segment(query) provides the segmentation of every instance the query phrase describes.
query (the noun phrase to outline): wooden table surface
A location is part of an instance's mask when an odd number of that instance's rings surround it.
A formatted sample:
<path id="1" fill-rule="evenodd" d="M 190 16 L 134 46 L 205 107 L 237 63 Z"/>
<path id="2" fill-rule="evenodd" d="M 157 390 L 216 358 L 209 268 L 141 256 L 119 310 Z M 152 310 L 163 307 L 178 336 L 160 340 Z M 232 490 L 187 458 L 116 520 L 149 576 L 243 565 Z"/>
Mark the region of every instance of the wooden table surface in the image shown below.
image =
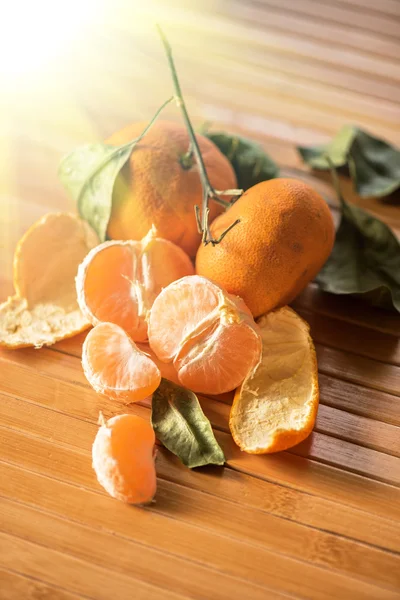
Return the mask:
<path id="1" fill-rule="evenodd" d="M 80 366 L 82 336 L 39 351 L 31 349 L 0 353 L 0 600 L 92 598 L 101 600 L 182 599 L 187 598 L 212 600 L 301 598 L 324 599 L 400 599 L 400 319 L 393 313 L 372 309 L 354 300 L 324 295 L 311 284 L 293 305 L 310 324 L 318 353 L 321 400 L 315 431 L 308 440 L 287 452 L 269 456 L 249 456 L 234 446 L 227 425 L 229 403 L 203 398 L 203 405 L 227 458 L 226 467 L 189 471 L 164 449 L 159 450 L 157 503 L 145 509 L 126 506 L 110 498 L 95 480 L 90 454 L 100 408 L 109 417 L 116 409 L 89 389 Z M 133 119 L 148 119 L 172 90 L 163 52 L 151 23 L 158 19 L 172 43 L 187 102 L 195 123 L 207 122 L 257 138 L 281 165 L 284 174 L 305 178 L 323 192 L 335 211 L 336 200 L 326 177 L 315 178 L 300 162 L 293 146 L 327 141 L 344 123 L 356 123 L 400 145 L 400 2 L 396 0 L 215 0 L 149 1 L 139 12 L 123 1 L 100 9 L 85 38 L 77 38 L 66 53 L 43 70 L 2 86 L 0 126 L 1 178 L 0 270 L 1 300 L 12 291 L 11 276 L 12 251 L 19 236 L 33 221 L 48 211 L 74 209 L 57 180 L 57 165 L 61 155 L 80 144 L 102 138 Z M 356 198 L 343 181 L 345 193 L 400 231 L 400 208 L 394 204 Z M 134 406 L 132 412 L 149 417 L 148 407 Z M 168 118 L 180 119 L 177 111 L 170 107 Z"/>

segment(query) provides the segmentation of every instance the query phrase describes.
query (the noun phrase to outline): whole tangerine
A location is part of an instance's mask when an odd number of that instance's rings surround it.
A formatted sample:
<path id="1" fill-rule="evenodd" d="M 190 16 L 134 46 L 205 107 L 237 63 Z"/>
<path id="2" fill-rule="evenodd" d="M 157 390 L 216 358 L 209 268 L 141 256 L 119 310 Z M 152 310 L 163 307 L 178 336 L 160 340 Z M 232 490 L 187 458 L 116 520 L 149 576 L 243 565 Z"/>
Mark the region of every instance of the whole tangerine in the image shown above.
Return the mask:
<path id="1" fill-rule="evenodd" d="M 200 242 L 201 237 L 197 229 L 194 206 L 202 203 L 202 188 L 198 167 L 194 159 L 187 155 L 189 147 L 189 136 L 185 127 L 174 122 L 164 121 L 157 121 L 135 147 L 128 162 L 123 168 L 116 180 L 113 193 L 112 209 L 107 232 L 108 238 L 120 240 L 141 240 L 153 224 L 156 228 L 159 236 L 173 242 L 194 257 Z M 230 163 L 213 142 L 198 134 L 196 136 L 211 185 L 218 190 L 236 188 L 236 176 Z M 113 145 L 122 145 L 140 136 L 147 123 L 139 122 L 126 127 L 110 137 L 106 142 Z M 221 213 L 224 208 L 212 200 L 209 206 L 211 220 Z"/>
<path id="2" fill-rule="evenodd" d="M 301 180 L 278 178 L 258 184 L 246 191 L 240 199 L 223 214 L 217 217 L 211 224 L 211 232 L 215 239 L 237 218 L 241 221 L 216 245 L 200 245 L 196 259 L 196 273 L 214 281 L 231 293 L 241 296 L 255 317 L 291 302 L 316 275 L 328 258 L 333 246 L 335 234 L 334 223 L 328 206 L 322 197 L 312 188 Z"/>

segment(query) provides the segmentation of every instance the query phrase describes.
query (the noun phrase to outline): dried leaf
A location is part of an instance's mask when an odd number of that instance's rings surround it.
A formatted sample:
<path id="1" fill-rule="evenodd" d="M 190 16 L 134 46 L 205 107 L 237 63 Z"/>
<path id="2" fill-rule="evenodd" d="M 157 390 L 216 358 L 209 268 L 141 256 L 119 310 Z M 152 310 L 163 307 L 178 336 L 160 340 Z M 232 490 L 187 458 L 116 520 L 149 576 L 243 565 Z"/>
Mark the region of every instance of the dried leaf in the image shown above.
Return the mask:
<path id="1" fill-rule="evenodd" d="M 215 133 L 207 131 L 204 135 L 210 139 L 228 159 L 231 163 L 237 177 L 238 187 L 245 190 L 263 181 L 277 177 L 279 173 L 279 168 L 271 158 L 266 154 L 261 146 L 257 143 L 240 136 L 219 132 Z"/>
<path id="2" fill-rule="evenodd" d="M 329 170 L 329 161 L 337 168 L 347 166 L 358 194 L 362 197 L 383 197 L 392 193 L 400 187 L 400 151 L 381 139 L 375 137 L 356 127 L 350 126 L 344 126 L 330 143 L 324 146 L 314 147 L 297 147 L 303 160 L 314 169 L 323 170 Z"/>
<path id="3" fill-rule="evenodd" d="M 152 408 L 152 424 L 157 438 L 187 466 L 191 468 L 212 464 L 223 465 L 225 461 L 224 455 L 214 436 L 209 420 L 205 416 L 202 410 L 197 397 L 194 393 L 163 378 L 160 385 L 153 395 Z"/>

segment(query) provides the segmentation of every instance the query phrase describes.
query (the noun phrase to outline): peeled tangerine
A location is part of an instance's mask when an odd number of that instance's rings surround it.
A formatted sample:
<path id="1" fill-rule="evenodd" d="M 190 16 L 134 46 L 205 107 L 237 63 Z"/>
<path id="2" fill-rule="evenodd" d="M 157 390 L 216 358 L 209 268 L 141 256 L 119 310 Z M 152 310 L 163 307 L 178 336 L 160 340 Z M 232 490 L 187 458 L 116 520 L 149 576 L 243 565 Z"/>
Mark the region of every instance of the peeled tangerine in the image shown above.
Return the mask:
<path id="1" fill-rule="evenodd" d="M 157 366 L 146 354 L 139 349 L 122 328 L 112 323 L 100 323 L 91 330 L 85 340 L 82 350 L 82 363 L 85 376 L 96 392 L 100 393 L 110 398 L 122 400 L 127 403 L 140 401 L 152 394 L 161 382 L 161 375 Z"/>
<path id="2" fill-rule="evenodd" d="M 261 340 L 258 327 L 254 321 L 249 310 L 240 298 L 228 294 L 220 287 L 204 277 L 196 276 L 189 276 L 174 282 L 164 289 L 155 300 L 149 317 L 149 345 L 160 360 L 167 363 L 172 362 L 177 372 L 180 383 L 194 391 L 211 394 L 218 394 L 229 391 L 240 385 L 250 369 L 258 362 L 261 354 Z"/>
<path id="3" fill-rule="evenodd" d="M 112 241 L 103 243 L 89 253 L 79 268 L 76 284 L 79 305 L 82 311 L 93 325 L 103 321 L 115 323 L 121 327 L 136 341 L 145 341 L 147 337 L 147 315 L 155 299 L 163 287 L 175 280 L 194 273 L 194 268 L 187 254 L 180 248 L 171 242 L 158 237 L 154 226 L 141 241 Z"/>
<path id="4" fill-rule="evenodd" d="M 124 414 L 112 418 L 106 422 L 103 421 L 97 433 L 92 449 L 93 466 L 99 482 L 111 496 L 122 501 L 133 504 L 146 504 L 152 501 L 156 491 L 155 452 L 155 435 L 150 423 L 135 415 Z"/>
<path id="5" fill-rule="evenodd" d="M 250 373 L 235 394 L 230 416 L 230 427 L 233 438 L 240 448 L 246 452 L 256 454 L 276 452 L 290 448 L 303 440 L 311 433 L 317 413 L 319 396 L 316 355 L 313 343 L 309 333 L 309 325 L 287 306 L 261 317 L 258 323 L 260 327 L 262 340 L 262 358 L 255 370 Z"/>
<path id="6" fill-rule="evenodd" d="M 66 213 L 50 213 L 38 220 L 25 234 L 18 243 L 14 257 L 14 285 L 16 294 L 0 305 L 0 345 L 12 348 L 31 346 L 39 347 L 52 344 L 59 340 L 72 336 L 89 327 L 89 321 L 79 309 L 76 298 L 75 279 L 79 265 L 90 249 L 98 243 L 98 238 L 85 221 L 72 214 Z"/>

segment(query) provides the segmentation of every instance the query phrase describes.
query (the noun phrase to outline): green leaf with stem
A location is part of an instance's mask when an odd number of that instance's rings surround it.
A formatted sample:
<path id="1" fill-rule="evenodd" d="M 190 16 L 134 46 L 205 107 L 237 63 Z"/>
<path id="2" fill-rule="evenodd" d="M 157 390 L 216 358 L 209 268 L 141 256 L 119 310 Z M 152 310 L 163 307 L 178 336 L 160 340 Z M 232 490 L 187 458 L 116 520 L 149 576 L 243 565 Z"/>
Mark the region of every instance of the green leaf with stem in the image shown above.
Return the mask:
<path id="1" fill-rule="evenodd" d="M 156 120 L 161 112 L 173 99 L 172 96 L 159 108 L 140 136 L 122 146 L 114 146 L 102 143 L 90 144 L 79 148 L 65 157 L 61 162 L 59 169 L 59 177 L 64 186 L 77 203 L 78 210 L 82 218 L 86 220 L 98 234 L 100 241 L 105 241 L 112 207 L 112 195 L 115 181 L 120 171 L 129 158 L 134 148 L 142 139 Z"/>
<path id="2" fill-rule="evenodd" d="M 203 196 L 201 210 L 196 209 L 196 220 L 202 234 L 202 241 L 206 246 L 209 242 L 214 245 L 219 243 L 232 227 L 233 227 L 240 221 L 237 220 L 225 231 L 216 240 L 212 237 L 209 226 L 209 214 L 208 205 L 210 199 L 229 209 L 230 203 L 222 198 L 222 196 L 239 196 L 244 192 L 241 189 L 215 190 L 210 182 L 192 124 L 185 104 L 172 54 L 171 47 L 164 33 L 158 24 L 157 28 L 165 50 L 172 77 L 175 93 L 175 100 L 177 105 L 180 109 L 190 138 L 190 147 L 188 152 L 195 157 L 199 169 L 199 173 L 203 189 Z"/>
<path id="3" fill-rule="evenodd" d="M 334 164 L 328 157 L 334 184 L 342 209 L 341 221 L 337 231 L 334 247 L 328 260 L 316 278 L 319 287 L 325 291 L 336 294 L 351 294 L 359 296 L 371 303 L 386 308 L 394 308 L 400 312 L 400 246 L 399 242 L 387 225 L 361 208 L 346 202 L 341 193 L 338 178 Z"/>
<path id="4" fill-rule="evenodd" d="M 328 145 L 315 147 L 298 147 L 297 149 L 303 160 L 314 169 L 321 170 L 326 170 L 330 168 L 328 160 L 335 168 L 347 167 L 357 192 L 362 197 L 384 197 L 391 194 L 400 187 L 400 150 L 392 146 L 382 139 L 377 138 L 357 127 L 346 125 L 338 133 Z"/>

